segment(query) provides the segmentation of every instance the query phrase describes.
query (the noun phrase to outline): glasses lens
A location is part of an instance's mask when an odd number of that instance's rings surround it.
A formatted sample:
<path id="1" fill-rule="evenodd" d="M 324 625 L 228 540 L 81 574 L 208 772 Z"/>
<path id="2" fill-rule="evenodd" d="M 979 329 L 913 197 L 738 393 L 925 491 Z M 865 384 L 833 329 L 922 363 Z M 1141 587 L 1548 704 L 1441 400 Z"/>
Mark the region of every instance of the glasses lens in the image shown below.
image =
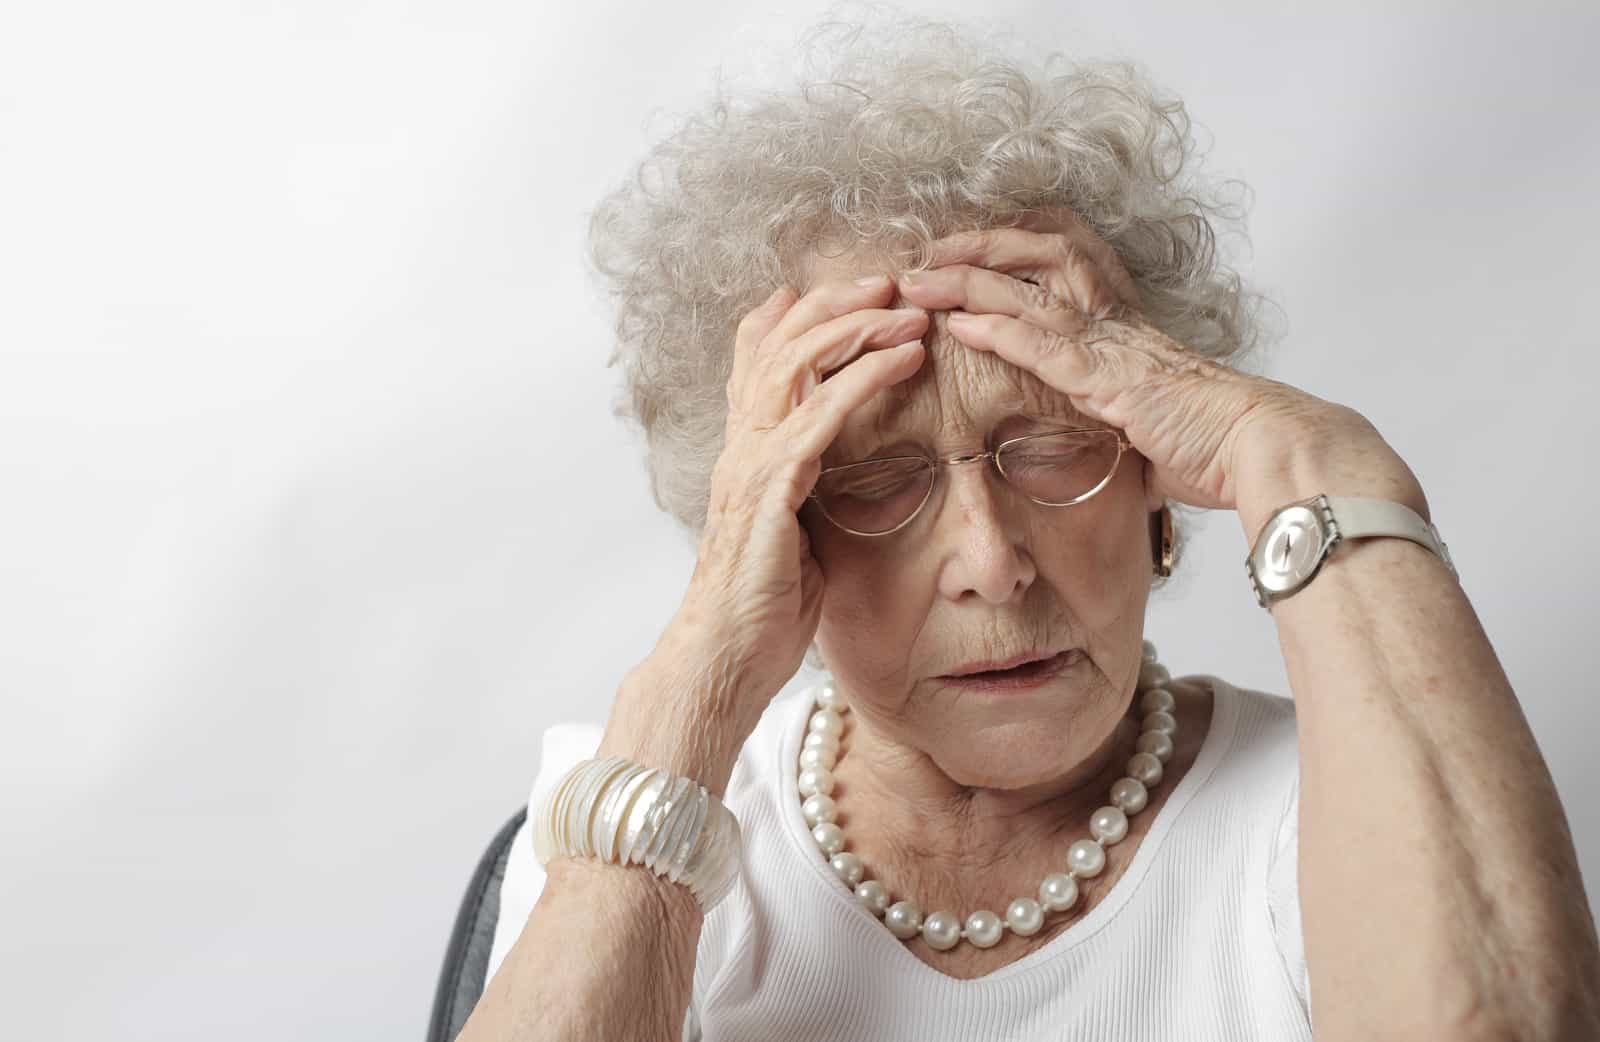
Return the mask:
<path id="1" fill-rule="evenodd" d="M 893 458 L 851 464 L 832 469 L 822 474 L 814 491 L 822 509 L 834 522 L 852 531 L 870 534 L 882 533 L 894 529 L 912 515 L 926 498 L 931 487 L 933 468 L 929 461 L 917 458 Z"/>
<path id="2" fill-rule="evenodd" d="M 1002 447 L 996 460 L 1002 472 L 1023 494 L 1043 503 L 1066 504 L 1082 498 L 1097 490 L 1110 476 L 1118 462 L 1120 439 L 1115 431 L 1097 429 L 1026 437 Z"/>

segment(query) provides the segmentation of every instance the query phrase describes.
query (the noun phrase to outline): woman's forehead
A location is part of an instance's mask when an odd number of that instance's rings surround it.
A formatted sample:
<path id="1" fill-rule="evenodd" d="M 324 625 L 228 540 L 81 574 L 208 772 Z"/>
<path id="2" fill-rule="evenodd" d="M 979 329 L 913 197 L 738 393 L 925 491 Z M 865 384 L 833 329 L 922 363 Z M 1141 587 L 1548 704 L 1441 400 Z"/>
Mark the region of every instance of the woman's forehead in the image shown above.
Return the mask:
<path id="1" fill-rule="evenodd" d="M 840 436 L 846 445 L 859 439 L 882 441 L 898 436 L 926 438 L 937 436 L 962 437 L 986 435 L 995 425 L 1020 416 L 1072 425 L 1099 425 L 1073 406 L 1069 398 L 1027 371 L 991 353 L 975 351 L 941 330 L 924 339 L 927 345 L 922 366 L 912 377 L 884 388 L 851 414 Z"/>
<path id="2" fill-rule="evenodd" d="M 991 426 L 1013 416 L 1029 416 L 1071 425 L 1103 426 L 1074 407 L 1068 397 L 1029 372 L 991 353 L 974 350 L 956 339 L 945 326 L 946 312 L 934 311 L 924 340 L 925 354 L 922 366 L 911 377 L 885 388 L 851 414 L 838 440 L 847 444 L 861 437 L 878 441 L 898 435 L 930 436 L 936 433 L 957 437 L 986 434 Z M 810 282 L 857 277 L 877 269 L 857 251 L 846 250 L 836 254 L 816 253 L 808 257 Z M 890 309 L 905 306 L 897 290 L 883 306 Z"/>

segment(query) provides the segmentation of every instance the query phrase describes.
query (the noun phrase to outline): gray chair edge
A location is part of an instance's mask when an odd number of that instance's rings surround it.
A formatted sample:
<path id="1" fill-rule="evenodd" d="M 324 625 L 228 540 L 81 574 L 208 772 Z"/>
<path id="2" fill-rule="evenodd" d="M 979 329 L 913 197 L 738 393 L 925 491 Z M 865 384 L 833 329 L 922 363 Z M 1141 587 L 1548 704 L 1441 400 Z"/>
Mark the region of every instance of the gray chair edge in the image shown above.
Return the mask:
<path id="1" fill-rule="evenodd" d="M 527 809 L 524 804 L 502 825 L 481 856 L 466 889 L 454 923 L 433 1000 L 427 1042 L 453 1042 L 486 988 L 488 964 L 499 910 L 501 888 L 512 843 L 526 817 Z"/>

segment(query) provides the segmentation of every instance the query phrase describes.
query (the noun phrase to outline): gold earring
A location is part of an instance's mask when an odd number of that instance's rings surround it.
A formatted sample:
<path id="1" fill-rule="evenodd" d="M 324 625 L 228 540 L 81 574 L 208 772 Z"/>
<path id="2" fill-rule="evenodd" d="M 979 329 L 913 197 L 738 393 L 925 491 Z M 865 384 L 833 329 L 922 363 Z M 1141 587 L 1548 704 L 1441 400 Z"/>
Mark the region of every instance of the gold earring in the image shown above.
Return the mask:
<path id="1" fill-rule="evenodd" d="M 1151 513 L 1149 517 L 1154 574 L 1161 577 L 1171 576 L 1173 561 L 1173 536 L 1171 512 L 1164 504 L 1160 511 Z"/>

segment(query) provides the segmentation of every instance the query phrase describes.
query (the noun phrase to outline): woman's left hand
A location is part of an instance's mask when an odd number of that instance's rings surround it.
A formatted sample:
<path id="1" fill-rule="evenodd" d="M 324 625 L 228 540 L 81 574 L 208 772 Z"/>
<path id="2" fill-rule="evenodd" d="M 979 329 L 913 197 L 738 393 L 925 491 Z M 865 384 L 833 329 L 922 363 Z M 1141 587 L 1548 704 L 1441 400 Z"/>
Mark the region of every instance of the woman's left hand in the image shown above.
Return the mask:
<path id="1" fill-rule="evenodd" d="M 1073 217 L 1061 232 L 1006 227 L 960 233 L 937 240 L 930 270 L 903 273 L 898 281 L 902 298 L 932 311 L 946 311 L 950 334 L 973 349 L 993 352 L 1066 395 L 1082 413 L 1124 431 L 1134 448 L 1151 462 L 1157 493 L 1197 507 L 1237 509 L 1250 539 L 1277 506 L 1321 492 L 1378 496 L 1408 503 L 1427 519 L 1427 504 L 1413 473 L 1360 413 L 1278 381 L 1241 372 L 1189 350 L 1145 319 L 1135 285 L 1112 248 Z"/>

